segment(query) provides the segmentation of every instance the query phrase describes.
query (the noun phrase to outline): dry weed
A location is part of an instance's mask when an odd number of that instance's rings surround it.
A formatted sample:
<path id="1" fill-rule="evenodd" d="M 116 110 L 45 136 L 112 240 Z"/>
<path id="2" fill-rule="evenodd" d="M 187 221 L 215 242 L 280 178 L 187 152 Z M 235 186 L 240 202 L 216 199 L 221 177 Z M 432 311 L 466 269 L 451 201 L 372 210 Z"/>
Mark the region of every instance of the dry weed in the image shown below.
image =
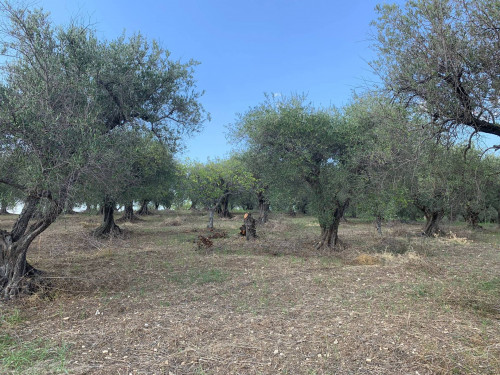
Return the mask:
<path id="1" fill-rule="evenodd" d="M 5 333 L 27 342 L 42 338 L 70 345 L 71 350 L 64 369 L 70 374 L 286 374 L 500 374 L 500 327 L 496 312 L 500 258 L 495 233 L 483 233 L 486 239 L 461 244 L 394 234 L 393 228 L 386 229 L 391 239 L 378 238 L 372 224 L 353 223 L 340 226 L 340 236 L 349 247 L 340 252 L 316 252 L 313 246 L 320 233 L 305 217 L 275 219 L 258 228 L 259 239 L 250 243 L 238 235 L 239 220 L 216 220 L 217 233 L 227 232 L 227 237 L 217 238 L 209 255 L 196 251 L 193 243 L 199 234 L 208 238 L 205 215 L 169 212 L 164 216 L 148 217 L 144 223 L 125 227 L 125 239 L 95 240 L 81 224 L 87 221 L 93 229 L 99 220 L 77 215 L 57 222 L 33 245 L 28 255 L 31 264 L 48 272 L 53 291 L 50 297 L 40 295 L 2 305 L 0 316 L 13 316 L 16 309 L 22 310 L 22 321 L 14 326 L 2 325 Z M 417 232 L 417 227 L 401 225 L 400 232 Z M 164 225 L 178 218 L 184 225 Z M 386 249 L 406 249 L 403 255 Z M 354 259 L 359 259 L 355 267 L 348 267 Z"/>
<path id="2" fill-rule="evenodd" d="M 379 264 L 381 263 L 380 258 L 377 257 L 372 255 L 366 254 L 360 254 L 353 260 L 352 264 L 355 265 L 374 265 Z"/>

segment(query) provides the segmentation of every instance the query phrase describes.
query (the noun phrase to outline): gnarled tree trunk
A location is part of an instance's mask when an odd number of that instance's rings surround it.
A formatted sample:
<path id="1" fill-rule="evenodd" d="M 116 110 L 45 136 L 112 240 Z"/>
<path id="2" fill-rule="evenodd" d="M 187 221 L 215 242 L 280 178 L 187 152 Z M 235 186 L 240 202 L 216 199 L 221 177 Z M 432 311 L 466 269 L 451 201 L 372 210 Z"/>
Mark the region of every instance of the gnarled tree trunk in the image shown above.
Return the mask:
<path id="1" fill-rule="evenodd" d="M 232 218 L 232 216 L 229 210 L 229 196 L 231 195 L 226 192 L 218 205 L 217 204 L 216 211 L 220 218 Z"/>
<path id="2" fill-rule="evenodd" d="M 432 237 L 437 235 L 442 234 L 442 230 L 440 229 L 439 225 L 444 215 L 444 208 L 431 208 L 424 204 L 416 198 L 414 198 L 413 204 L 423 213 L 426 219 L 426 223 L 422 235 L 428 237 Z"/>
<path id="3" fill-rule="evenodd" d="M 472 229 L 478 229 L 482 227 L 479 224 L 479 217 L 480 213 L 477 211 L 468 206 L 466 209 L 465 219 L 468 227 Z"/>
<path id="4" fill-rule="evenodd" d="M 147 215 L 151 215 L 151 213 L 148 206 L 150 201 L 148 200 L 143 200 L 141 204 L 141 206 L 139 210 L 137 211 L 137 215 L 143 216 Z"/>
<path id="5" fill-rule="evenodd" d="M 129 202 L 125 204 L 124 209 L 124 213 L 122 217 L 115 222 L 119 223 L 128 222 L 134 223 L 135 222 L 144 221 L 136 215 L 134 213 L 133 206 L 133 202 Z"/>
<path id="6" fill-rule="evenodd" d="M 60 200 L 51 202 L 50 206 L 45 210 L 42 216 L 33 222 L 34 217 L 41 199 L 42 195 L 38 193 L 29 194 L 26 200 L 22 211 L 10 232 L 4 231 L 0 231 L 0 297 L 7 299 L 12 298 L 24 291 L 30 291 L 32 288 L 32 281 L 33 277 L 42 274 L 28 263 L 26 259 L 28 249 L 33 240 L 52 224 L 61 213 L 64 205 L 63 203 L 66 197 L 66 192 L 65 190 L 60 193 Z"/>
<path id="7" fill-rule="evenodd" d="M 256 222 L 255 220 L 250 213 L 246 213 L 244 216 L 244 223 L 246 240 L 253 240 L 257 238 L 256 229 Z"/>
<path id="8" fill-rule="evenodd" d="M 95 237 L 104 237 L 121 235 L 122 231 L 116 224 L 114 220 L 114 216 L 115 202 L 110 200 L 106 199 L 103 205 L 103 223 L 97 229 L 92 232 Z"/>
<path id="9" fill-rule="evenodd" d="M 439 226 L 440 222 L 444 215 L 443 210 L 439 210 L 435 211 L 426 208 L 424 213 L 426 220 L 426 224 L 424 228 L 423 235 L 429 237 L 441 234 L 442 232 Z"/>
<path id="10" fill-rule="evenodd" d="M 340 248 L 340 241 L 338 235 L 338 230 L 340 223 L 345 211 L 348 207 L 350 202 L 349 198 L 343 202 L 337 201 L 337 206 L 335 209 L 331 222 L 328 224 L 321 224 L 321 235 L 320 240 L 316 246 L 316 249 L 333 249 L 338 251 Z"/>

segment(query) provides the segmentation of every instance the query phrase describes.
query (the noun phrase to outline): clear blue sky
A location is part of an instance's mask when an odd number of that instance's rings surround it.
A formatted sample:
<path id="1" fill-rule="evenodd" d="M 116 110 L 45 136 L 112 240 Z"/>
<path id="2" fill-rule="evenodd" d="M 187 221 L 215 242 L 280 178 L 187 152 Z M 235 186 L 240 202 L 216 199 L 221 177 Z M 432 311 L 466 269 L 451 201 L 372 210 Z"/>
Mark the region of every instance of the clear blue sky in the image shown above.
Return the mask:
<path id="1" fill-rule="evenodd" d="M 361 90 L 374 78 L 367 63 L 374 56 L 370 48 L 370 21 L 377 17 L 373 7 L 383 0 L 307 0 L 145 0 L 141 1 L 81 0 L 40 0 L 34 4 L 50 12 L 55 23 L 67 24 L 71 18 L 82 18 L 93 24 L 102 38 L 113 39 L 125 31 L 129 35 L 140 31 L 146 37 L 157 40 L 172 53 L 172 57 L 184 61 L 194 59 L 202 63 L 196 69 L 197 86 L 206 92 L 202 99 L 205 109 L 211 113 L 212 121 L 206 123 L 203 132 L 186 141 L 187 148 L 182 157 L 206 161 L 207 157 L 225 157 L 231 148 L 226 139 L 226 125 L 234 121 L 237 113 L 241 113 L 264 100 L 264 93 L 278 93 L 284 95 L 304 92 L 316 106 L 343 105 L 348 102 L 353 90 Z"/>

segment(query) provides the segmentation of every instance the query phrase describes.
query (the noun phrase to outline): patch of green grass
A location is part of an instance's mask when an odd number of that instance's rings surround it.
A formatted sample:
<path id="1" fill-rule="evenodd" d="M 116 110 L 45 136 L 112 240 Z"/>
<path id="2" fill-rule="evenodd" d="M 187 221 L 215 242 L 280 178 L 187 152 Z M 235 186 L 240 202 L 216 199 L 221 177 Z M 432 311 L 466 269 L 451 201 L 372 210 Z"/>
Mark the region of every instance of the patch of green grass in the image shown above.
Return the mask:
<path id="1" fill-rule="evenodd" d="M 422 283 L 421 283 L 414 286 L 413 286 L 412 290 L 412 294 L 416 297 L 421 298 L 429 296 L 431 293 L 430 288 L 426 285 Z"/>
<path id="2" fill-rule="evenodd" d="M 496 293 L 500 293 L 500 277 L 496 277 L 488 281 L 479 282 L 478 287 L 481 290 L 487 292 Z"/>
<path id="3" fill-rule="evenodd" d="M 33 373 L 67 373 L 65 367 L 69 350 L 68 346 L 65 343 L 59 346 L 53 345 L 50 341 L 38 339 L 31 342 L 20 342 L 6 334 L 0 335 L 0 372 L 25 373 L 31 369 Z"/>
<path id="4" fill-rule="evenodd" d="M 0 313 L 0 327 L 4 324 L 12 326 L 20 323 L 26 319 L 22 316 L 20 309 L 14 309 L 12 313 L 8 314 L 4 314 Z"/>

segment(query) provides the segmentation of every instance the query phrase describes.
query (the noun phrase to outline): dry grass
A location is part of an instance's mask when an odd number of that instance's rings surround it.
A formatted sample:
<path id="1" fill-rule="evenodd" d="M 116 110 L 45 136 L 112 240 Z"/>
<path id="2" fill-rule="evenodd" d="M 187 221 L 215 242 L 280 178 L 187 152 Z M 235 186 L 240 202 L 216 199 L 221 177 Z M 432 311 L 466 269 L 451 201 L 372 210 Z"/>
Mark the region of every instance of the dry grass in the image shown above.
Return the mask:
<path id="1" fill-rule="evenodd" d="M 452 374 L 500 374 L 500 233 L 492 229 L 466 235 L 458 226 L 453 232 L 457 234 L 440 240 L 417 237 L 420 227 L 400 224 L 385 229 L 382 239 L 377 235 L 373 224 L 351 223 L 341 225 L 340 234 L 347 247 L 340 253 L 318 253 L 313 249 L 318 230 L 313 218 L 277 216 L 267 225 L 258 227 L 258 240 L 248 242 L 238 234 L 242 219 L 241 214 L 230 220 L 216 220 L 216 227 L 229 236 L 214 239 L 210 252 L 199 251 L 196 244 L 199 235 L 208 237 L 211 233 L 205 229 L 207 218 L 197 214 L 170 212 L 145 218 L 144 222 L 123 225 L 124 238 L 98 241 L 89 236 L 90 229 L 98 225 L 99 217 L 78 215 L 63 217 L 33 244 L 29 254 L 29 262 L 50 273 L 52 290 L 1 306 L 3 316 L 10 317 L 18 310 L 20 318 L 1 325 L 0 330 L 25 342 L 43 338 L 70 346 L 65 369 L 70 374 Z M 43 374 L 36 363 L 23 373 Z M 5 227 L 13 218 L 0 216 L 0 226 Z M 0 373 L 9 373 L 10 369 L 3 367 L 0 359 Z"/>

